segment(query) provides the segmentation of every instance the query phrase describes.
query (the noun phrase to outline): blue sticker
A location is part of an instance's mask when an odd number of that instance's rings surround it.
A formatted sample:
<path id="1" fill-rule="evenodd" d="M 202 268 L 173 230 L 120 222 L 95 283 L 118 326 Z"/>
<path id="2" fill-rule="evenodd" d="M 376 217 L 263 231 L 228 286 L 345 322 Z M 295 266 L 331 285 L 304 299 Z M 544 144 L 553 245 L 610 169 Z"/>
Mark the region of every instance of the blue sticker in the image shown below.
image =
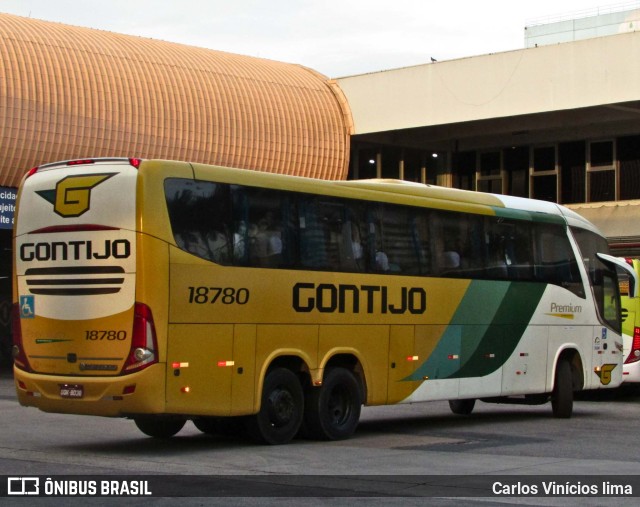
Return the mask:
<path id="1" fill-rule="evenodd" d="M 602 335 L 603 339 L 606 339 L 607 337 L 607 328 L 602 328 Z"/>
<path id="2" fill-rule="evenodd" d="M 31 318 L 35 318 L 35 298 L 31 294 L 27 296 L 20 296 L 20 318 L 24 319 Z"/>

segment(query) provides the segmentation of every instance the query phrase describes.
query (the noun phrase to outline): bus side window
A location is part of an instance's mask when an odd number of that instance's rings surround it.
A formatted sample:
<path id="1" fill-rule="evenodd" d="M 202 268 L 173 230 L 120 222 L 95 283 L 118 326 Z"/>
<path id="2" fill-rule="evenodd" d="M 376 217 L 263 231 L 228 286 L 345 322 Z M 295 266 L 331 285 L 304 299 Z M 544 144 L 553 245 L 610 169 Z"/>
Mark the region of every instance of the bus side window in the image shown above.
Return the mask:
<path id="1" fill-rule="evenodd" d="M 357 224 L 350 220 L 343 225 L 342 240 L 342 263 L 345 271 L 352 272 L 361 272 L 365 270 L 364 261 L 364 251 L 362 238 Z"/>
<path id="2" fill-rule="evenodd" d="M 369 235 L 368 252 L 371 262 L 370 264 L 372 272 L 381 273 L 386 273 L 390 270 L 389 258 L 386 252 L 385 229 L 382 218 L 383 217 L 382 204 L 374 204 L 369 207 L 368 214 L 368 225 Z"/>
<path id="3" fill-rule="evenodd" d="M 368 209 L 367 217 L 368 227 L 368 247 L 365 251 L 370 261 L 373 272 L 386 273 L 398 273 L 415 275 L 426 274 L 426 266 L 423 266 L 425 257 L 424 249 L 428 247 L 422 242 L 421 234 L 425 231 L 419 228 L 415 209 L 388 204 L 371 204 Z"/>
<path id="4" fill-rule="evenodd" d="M 366 248 L 367 236 L 361 226 L 362 206 L 356 202 L 352 202 L 338 199 L 301 195 L 299 223 L 300 253 L 301 265 L 310 269 L 327 270 L 342 272 L 362 272 L 366 270 Z"/>
<path id="5" fill-rule="evenodd" d="M 280 191 L 237 186 L 234 190 L 233 201 L 233 219 L 234 229 L 233 238 L 234 264 L 247 266 L 277 268 L 292 262 L 291 255 L 289 213 L 290 199 Z"/>
<path id="6" fill-rule="evenodd" d="M 433 274 L 433 269 L 431 261 L 432 257 L 429 243 L 431 238 L 430 221 L 431 214 L 429 210 L 422 209 L 417 212 L 415 217 L 412 221 L 411 231 L 416 250 L 418 264 L 414 274 L 428 276 Z"/>
<path id="7" fill-rule="evenodd" d="M 431 221 L 432 243 L 432 250 L 435 261 L 435 275 L 449 277 L 461 277 L 470 275 L 469 269 L 472 263 L 472 253 L 468 249 L 469 217 L 462 214 L 438 211 L 433 213 L 433 217 Z M 477 276 L 477 273 L 471 273 L 472 277 Z"/>
<path id="8" fill-rule="evenodd" d="M 496 219 L 492 218 L 486 220 L 485 228 L 487 265 L 487 277 L 495 279 L 524 280 L 533 280 L 533 255 L 529 247 L 532 240 L 531 234 L 532 228 L 530 222 L 521 222 L 500 218 Z"/>
<path id="9" fill-rule="evenodd" d="M 305 268 L 321 270 L 326 270 L 328 266 L 328 261 L 326 249 L 326 237 L 316 196 L 301 195 L 299 202 L 299 219 L 298 223 L 300 244 L 300 265 Z"/>
<path id="10" fill-rule="evenodd" d="M 176 244 L 179 248 L 202 258 L 223 264 L 228 264 L 231 260 L 231 240 L 228 225 L 230 219 L 229 196 L 229 189 L 228 185 L 188 180 L 175 178 L 165 180 L 165 193 L 171 226 Z"/>
<path id="11" fill-rule="evenodd" d="M 528 281 L 533 279 L 534 264 L 533 253 L 530 247 L 533 241 L 532 232 L 532 228 L 529 223 L 516 223 L 512 222 L 508 224 L 509 228 L 505 238 L 509 277 L 510 280 L 519 280 Z"/>
<path id="12" fill-rule="evenodd" d="M 573 292 L 580 297 L 585 297 L 582 281 L 579 272 L 577 262 L 564 228 L 560 226 L 555 226 L 542 224 L 536 226 L 535 251 L 536 255 L 535 266 L 535 278 L 540 281 L 561 286 Z"/>
<path id="13" fill-rule="evenodd" d="M 341 227 L 339 243 L 340 267 L 340 271 L 349 272 L 366 272 L 368 263 L 366 255 L 367 249 L 367 241 L 366 228 L 363 227 L 364 222 L 363 218 L 364 214 L 361 205 L 355 203 L 347 202 L 342 210 L 343 220 L 340 227 Z"/>

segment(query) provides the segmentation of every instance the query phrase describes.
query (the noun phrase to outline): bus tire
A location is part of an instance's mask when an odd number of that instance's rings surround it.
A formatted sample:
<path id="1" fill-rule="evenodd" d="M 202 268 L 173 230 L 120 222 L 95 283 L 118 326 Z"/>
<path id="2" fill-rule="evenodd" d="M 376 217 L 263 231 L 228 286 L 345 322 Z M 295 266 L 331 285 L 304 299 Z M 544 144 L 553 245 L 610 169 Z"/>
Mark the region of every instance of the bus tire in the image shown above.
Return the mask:
<path id="1" fill-rule="evenodd" d="M 157 416 L 142 416 L 134 418 L 134 422 L 140 431 L 148 436 L 156 438 L 168 438 L 172 437 L 180 431 L 184 427 L 186 420 L 182 419 Z"/>
<path id="2" fill-rule="evenodd" d="M 238 417 L 199 417 L 193 419 L 193 423 L 196 428 L 203 433 L 210 435 L 237 436 L 241 434 L 243 427 Z"/>
<path id="3" fill-rule="evenodd" d="M 292 371 L 285 368 L 276 368 L 268 373 L 265 379 L 262 394 L 260 410 L 256 415 L 247 419 L 247 429 L 250 436 L 259 442 L 274 445 L 284 444 L 292 440 L 297 433 L 303 420 L 304 398 L 302 387 L 298 378 Z"/>
<path id="4" fill-rule="evenodd" d="M 449 400 L 450 409 L 454 414 L 461 415 L 470 415 L 474 408 L 476 399 L 460 399 L 458 400 Z"/>
<path id="5" fill-rule="evenodd" d="M 323 386 L 316 388 L 310 388 L 307 393 L 305 408 L 305 430 L 307 435 L 312 438 L 322 440 L 339 440 L 348 438 L 354 433 L 359 421 L 362 402 L 362 392 L 360 383 L 352 372 L 344 368 L 336 367 L 328 370 L 323 381 Z"/>
<path id="6" fill-rule="evenodd" d="M 573 404 L 573 385 L 571 364 L 566 359 L 560 359 L 556 367 L 556 374 L 554 387 L 551 398 L 553 415 L 557 418 L 570 418 L 572 414 Z"/>

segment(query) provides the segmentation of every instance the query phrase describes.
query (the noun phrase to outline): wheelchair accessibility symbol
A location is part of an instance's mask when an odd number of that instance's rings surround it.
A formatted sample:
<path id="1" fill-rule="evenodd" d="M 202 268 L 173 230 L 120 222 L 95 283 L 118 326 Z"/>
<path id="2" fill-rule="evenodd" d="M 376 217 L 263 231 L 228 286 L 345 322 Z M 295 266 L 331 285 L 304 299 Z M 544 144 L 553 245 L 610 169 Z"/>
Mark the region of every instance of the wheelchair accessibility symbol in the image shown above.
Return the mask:
<path id="1" fill-rule="evenodd" d="M 19 301 L 20 305 L 20 318 L 24 319 L 31 318 L 35 318 L 35 303 L 34 296 L 28 295 L 30 296 L 21 296 Z"/>

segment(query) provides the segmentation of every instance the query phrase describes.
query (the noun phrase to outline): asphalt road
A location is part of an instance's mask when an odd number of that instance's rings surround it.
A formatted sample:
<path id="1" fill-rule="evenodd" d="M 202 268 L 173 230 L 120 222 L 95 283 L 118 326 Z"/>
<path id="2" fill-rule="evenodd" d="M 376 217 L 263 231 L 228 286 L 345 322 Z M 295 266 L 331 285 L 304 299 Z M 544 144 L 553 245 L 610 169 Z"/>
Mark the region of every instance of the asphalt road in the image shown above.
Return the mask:
<path id="1" fill-rule="evenodd" d="M 479 403 L 471 416 L 453 416 L 446 402 L 397 406 L 364 408 L 359 428 L 351 440 L 335 442 L 297 440 L 285 446 L 259 446 L 244 437 L 213 437 L 202 434 L 190 423 L 175 437 L 168 440 L 150 439 L 139 432 L 132 421 L 45 413 L 21 406 L 16 402 L 11 375 L 0 375 L 0 475 L 52 477 L 67 476 L 138 478 L 142 475 L 151 477 L 156 490 L 172 496 L 188 495 L 180 500 L 181 505 L 366 505 L 454 505 L 465 504 L 500 505 L 516 503 L 530 505 L 638 505 L 638 498 L 568 497 L 559 498 L 487 494 L 487 475 L 492 483 L 533 482 L 539 480 L 574 483 L 602 477 L 627 483 L 638 481 L 636 495 L 640 494 L 640 460 L 636 447 L 640 409 L 640 391 L 587 395 L 575 404 L 573 418 L 566 420 L 552 418 L 550 405 L 528 407 Z M 0 500 L 5 505 L 40 505 L 58 505 L 61 499 L 12 497 Z M 123 499 L 70 498 L 63 501 L 70 505 L 102 504 L 115 505 Z M 128 505 L 175 503 L 175 499 L 158 496 L 151 498 L 128 498 Z"/>

